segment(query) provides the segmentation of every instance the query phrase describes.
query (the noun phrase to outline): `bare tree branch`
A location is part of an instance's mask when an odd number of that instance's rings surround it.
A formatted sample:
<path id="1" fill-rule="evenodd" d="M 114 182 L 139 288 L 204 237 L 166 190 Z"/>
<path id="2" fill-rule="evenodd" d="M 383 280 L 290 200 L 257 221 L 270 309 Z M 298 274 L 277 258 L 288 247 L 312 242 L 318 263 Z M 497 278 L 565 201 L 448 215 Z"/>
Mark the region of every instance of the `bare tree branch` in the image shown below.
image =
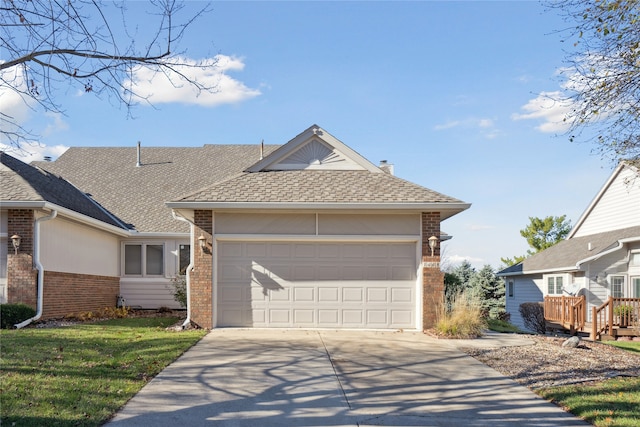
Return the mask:
<path id="1" fill-rule="evenodd" d="M 4 53 L 4 61 L 0 61 L 0 96 L 18 96 L 24 104 L 36 111 L 63 113 L 58 92 L 79 84 L 84 91 L 98 94 L 105 93 L 128 111 L 139 102 L 148 102 L 148 94 L 137 92 L 133 84 L 136 71 L 145 68 L 166 75 L 176 88 L 179 84 L 191 85 L 197 93 L 217 91 L 215 86 L 197 80 L 190 71 L 217 67 L 215 61 L 196 62 L 185 60 L 183 53 L 174 50 L 192 23 L 210 10 L 208 4 L 189 16 L 177 20 L 185 5 L 175 0 L 152 0 L 147 2 L 148 12 L 155 23 L 145 22 L 144 29 L 129 25 L 127 9 L 131 5 L 126 2 L 103 2 L 99 0 L 4 0 L 0 9 L 0 48 Z M 2 126 L 0 137 L 11 145 L 17 146 L 34 136 L 31 132 L 26 131 L 17 117 L 4 108 L 0 116 Z"/>

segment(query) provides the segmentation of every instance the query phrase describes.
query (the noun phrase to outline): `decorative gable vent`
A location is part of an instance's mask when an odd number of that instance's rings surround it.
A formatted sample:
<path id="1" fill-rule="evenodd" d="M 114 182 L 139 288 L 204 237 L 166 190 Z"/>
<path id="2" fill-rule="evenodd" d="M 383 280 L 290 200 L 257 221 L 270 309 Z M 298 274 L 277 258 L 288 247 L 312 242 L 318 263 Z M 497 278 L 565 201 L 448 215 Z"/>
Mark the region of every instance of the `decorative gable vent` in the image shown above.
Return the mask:
<path id="1" fill-rule="evenodd" d="M 362 170 L 362 167 L 332 147 L 317 139 L 313 139 L 308 142 L 278 162 L 269 166 L 266 170 L 301 170 L 305 169 L 356 170 Z"/>

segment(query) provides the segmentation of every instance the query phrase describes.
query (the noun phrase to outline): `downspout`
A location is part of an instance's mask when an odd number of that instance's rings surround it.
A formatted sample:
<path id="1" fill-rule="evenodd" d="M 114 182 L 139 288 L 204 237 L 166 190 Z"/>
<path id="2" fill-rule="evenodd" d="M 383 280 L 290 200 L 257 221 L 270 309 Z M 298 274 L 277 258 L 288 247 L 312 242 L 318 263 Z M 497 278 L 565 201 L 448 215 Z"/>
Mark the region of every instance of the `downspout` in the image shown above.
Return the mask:
<path id="1" fill-rule="evenodd" d="M 190 291 L 190 277 L 194 267 L 195 249 L 193 244 L 190 244 L 190 262 L 186 269 L 186 286 L 187 316 L 185 320 L 182 325 L 182 329 L 185 329 L 191 322 L 191 314 Z M 193 241 L 195 224 L 190 221 L 182 216 L 178 216 L 174 210 L 172 210 L 172 215 L 174 219 L 182 221 L 189 223 L 190 227 L 190 241 Z"/>
<path id="2" fill-rule="evenodd" d="M 33 261 L 35 266 L 38 271 L 37 280 L 37 303 L 36 314 L 35 316 L 20 323 L 14 325 L 16 329 L 20 329 L 39 319 L 42 315 L 43 309 L 43 291 L 44 269 L 40 262 L 40 223 L 46 221 L 53 219 L 57 216 L 57 210 L 52 210 L 48 216 L 40 217 L 35 220 L 34 239 L 34 257 Z"/>

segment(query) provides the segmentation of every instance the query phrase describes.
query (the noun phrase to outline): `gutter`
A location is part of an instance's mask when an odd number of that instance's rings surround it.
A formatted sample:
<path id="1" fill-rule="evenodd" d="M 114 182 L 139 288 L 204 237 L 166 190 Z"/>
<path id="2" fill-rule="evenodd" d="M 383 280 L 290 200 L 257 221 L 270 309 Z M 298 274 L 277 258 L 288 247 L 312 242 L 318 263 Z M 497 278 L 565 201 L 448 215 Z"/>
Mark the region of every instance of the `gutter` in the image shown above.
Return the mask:
<path id="1" fill-rule="evenodd" d="M 195 252 L 194 244 L 190 244 L 190 262 L 186 269 L 185 275 L 186 287 L 187 316 L 182 325 L 182 329 L 184 329 L 191 324 L 191 313 L 190 290 L 190 274 L 193 270 L 194 266 Z M 187 219 L 179 215 L 172 209 L 172 215 L 174 219 L 182 221 L 189 223 L 190 227 L 190 240 L 193 240 L 194 234 L 195 224 Z"/>
<path id="2" fill-rule="evenodd" d="M 42 316 L 43 308 L 44 269 L 40 262 L 40 223 L 46 221 L 56 218 L 58 211 L 53 209 L 48 216 L 42 217 L 35 220 L 34 241 L 34 255 L 33 260 L 37 270 L 38 270 L 37 283 L 37 307 L 35 316 L 20 323 L 14 325 L 16 329 L 20 329 L 28 325 Z"/>
<path id="3" fill-rule="evenodd" d="M 595 260 L 603 256 L 610 254 L 619 250 L 623 248 L 625 243 L 636 242 L 639 240 L 639 237 L 632 237 L 630 238 L 625 238 L 617 240 L 617 245 L 605 251 L 599 253 L 592 256 L 579 261 L 576 264 L 576 268 L 580 269 L 582 264 Z"/>

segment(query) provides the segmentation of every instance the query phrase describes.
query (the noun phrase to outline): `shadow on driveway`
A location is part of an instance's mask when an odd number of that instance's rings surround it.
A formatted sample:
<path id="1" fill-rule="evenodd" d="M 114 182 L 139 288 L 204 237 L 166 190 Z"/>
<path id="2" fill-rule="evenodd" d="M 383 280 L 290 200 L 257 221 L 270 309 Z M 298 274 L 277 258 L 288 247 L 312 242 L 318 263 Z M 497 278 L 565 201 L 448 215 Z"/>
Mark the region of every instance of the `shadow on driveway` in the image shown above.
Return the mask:
<path id="1" fill-rule="evenodd" d="M 404 332 L 215 329 L 150 382 L 107 425 L 111 427 L 146 426 L 290 426 L 493 426 L 583 426 L 587 424 L 538 397 L 534 393 L 463 353 L 443 340 L 437 340 L 419 333 Z"/>

